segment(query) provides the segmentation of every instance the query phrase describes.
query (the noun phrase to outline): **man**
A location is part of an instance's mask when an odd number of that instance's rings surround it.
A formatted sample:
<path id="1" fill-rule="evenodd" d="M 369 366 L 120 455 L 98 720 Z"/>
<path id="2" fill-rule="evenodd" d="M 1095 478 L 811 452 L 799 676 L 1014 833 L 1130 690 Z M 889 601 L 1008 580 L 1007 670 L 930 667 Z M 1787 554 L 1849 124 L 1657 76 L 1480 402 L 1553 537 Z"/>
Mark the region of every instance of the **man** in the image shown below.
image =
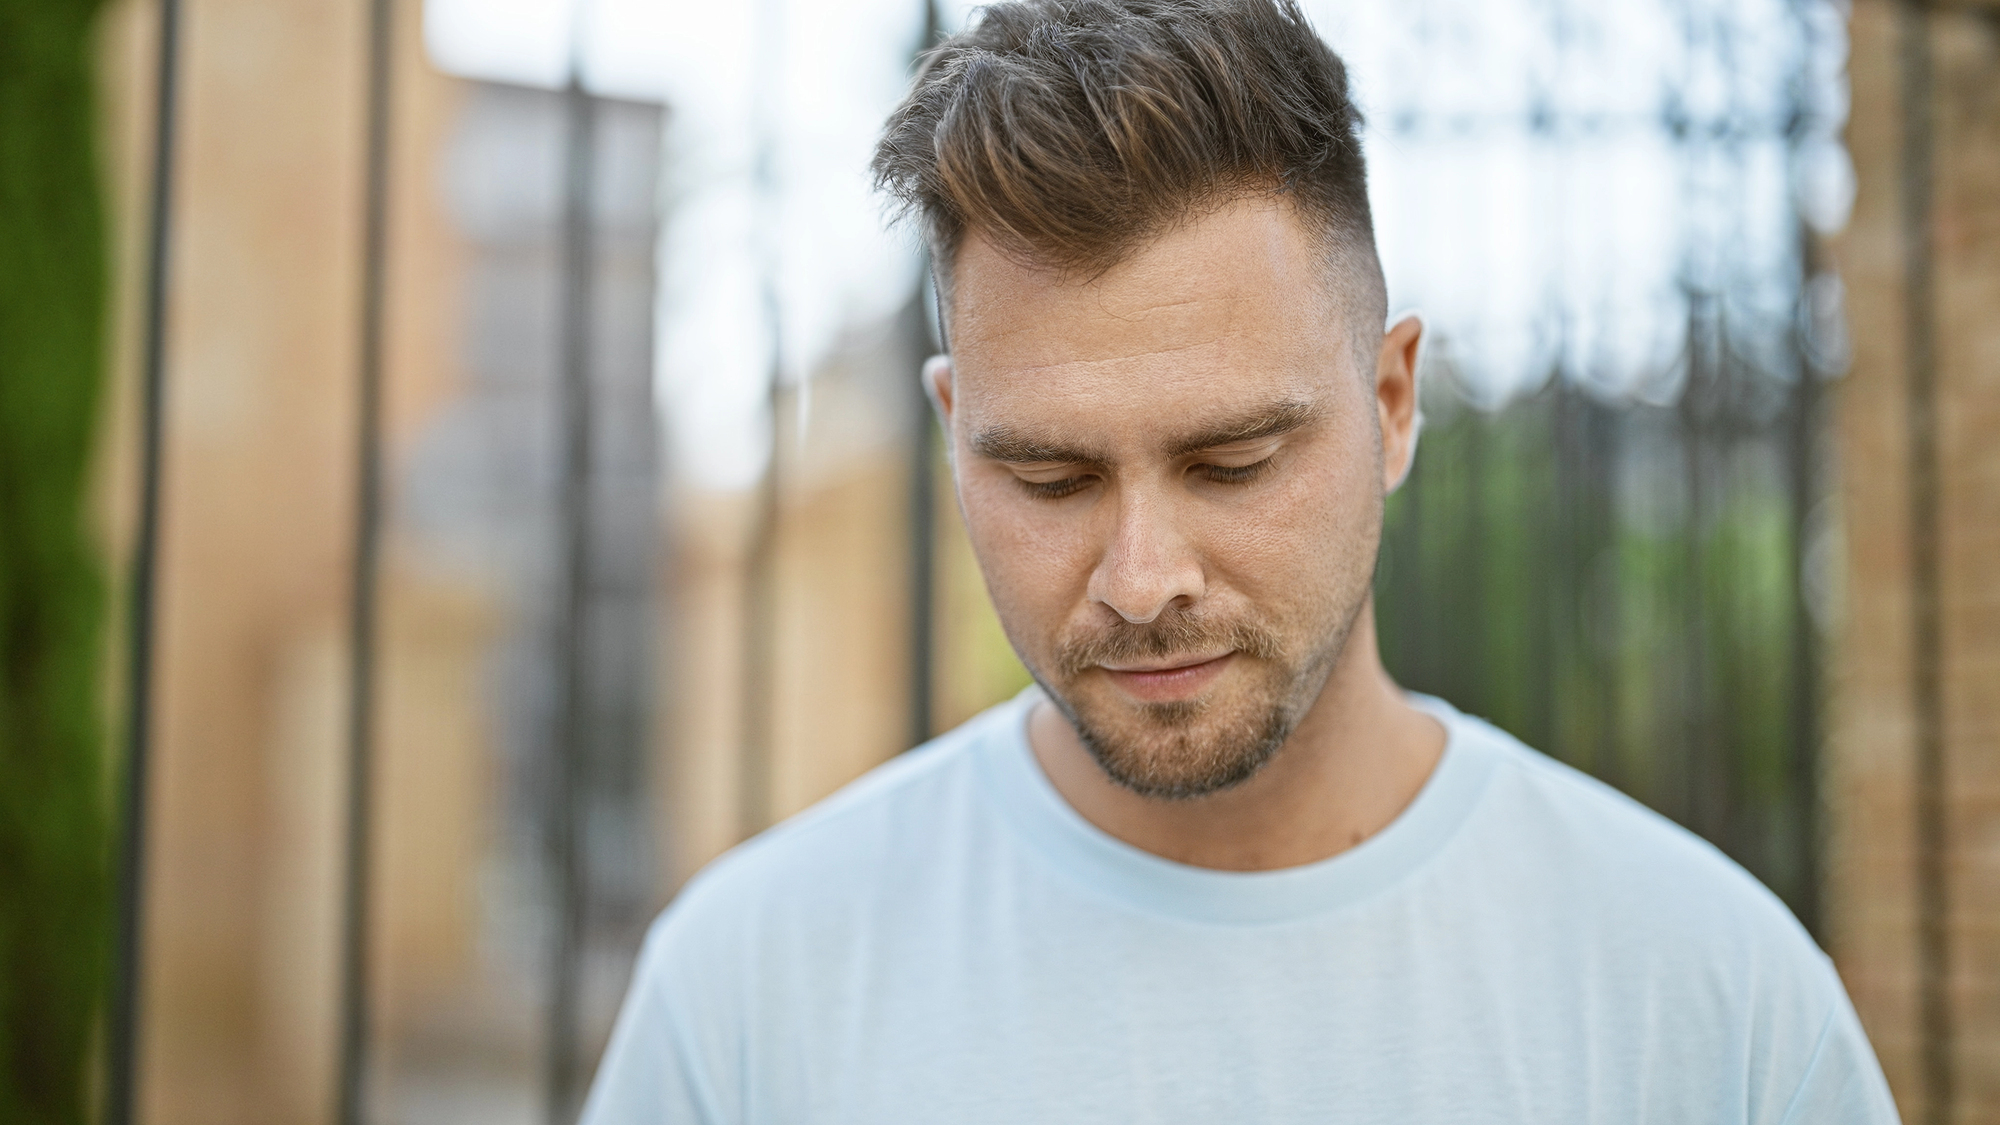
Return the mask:
<path id="1" fill-rule="evenodd" d="M 1000 621 L 1039 685 L 735 851 L 698 878 L 653 930 L 584 1117 L 589 1124 L 989 1122 L 1893 1122 L 1895 1109 L 1832 967 L 1771 894 L 1705 843 L 1445 703 L 1402 694 L 1379 665 L 1370 594 L 1385 495 L 1407 471 L 1415 440 L 1416 320 L 1388 328 L 1346 75 L 1289 0 L 1025 0 L 988 7 L 975 27 L 936 49 L 880 142 L 877 177 L 924 222 L 952 352 L 923 373 L 951 441 L 959 501 Z"/>

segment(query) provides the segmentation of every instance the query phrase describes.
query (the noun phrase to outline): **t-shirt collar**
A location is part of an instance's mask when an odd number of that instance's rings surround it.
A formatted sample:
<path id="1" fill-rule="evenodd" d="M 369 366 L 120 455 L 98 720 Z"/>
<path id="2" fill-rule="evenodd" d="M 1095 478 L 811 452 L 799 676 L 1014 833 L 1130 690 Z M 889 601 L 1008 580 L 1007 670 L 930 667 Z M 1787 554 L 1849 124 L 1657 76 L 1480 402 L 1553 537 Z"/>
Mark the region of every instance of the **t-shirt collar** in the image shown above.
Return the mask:
<path id="1" fill-rule="evenodd" d="M 1008 824 L 1031 851 L 1088 890 L 1147 912 L 1210 924 L 1270 924 L 1300 919 L 1342 909 L 1388 890 L 1411 876 L 1444 847 L 1477 805 L 1497 756 L 1491 735 L 1442 700 L 1412 693 L 1409 700 L 1443 722 L 1448 735 L 1441 759 L 1415 799 L 1387 827 L 1355 847 L 1327 859 L 1296 867 L 1260 872 L 1219 871 L 1170 861 L 1121 841 L 1088 822 L 1057 791 L 1034 756 L 1027 739 L 1028 712 L 1044 697 L 1038 687 L 1031 687 L 987 716 L 977 749 L 985 789 Z"/>

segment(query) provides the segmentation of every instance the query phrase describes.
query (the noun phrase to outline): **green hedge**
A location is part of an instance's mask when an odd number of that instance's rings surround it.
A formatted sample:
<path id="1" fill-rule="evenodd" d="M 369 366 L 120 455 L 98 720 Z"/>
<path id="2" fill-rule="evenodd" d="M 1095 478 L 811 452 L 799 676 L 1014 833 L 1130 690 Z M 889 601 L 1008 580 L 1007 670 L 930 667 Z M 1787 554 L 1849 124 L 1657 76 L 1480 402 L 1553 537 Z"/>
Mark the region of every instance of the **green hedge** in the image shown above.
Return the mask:
<path id="1" fill-rule="evenodd" d="M 88 1113 L 91 1051 L 107 969 L 110 853 L 99 689 L 104 590 L 97 553 L 85 526 L 86 486 L 103 378 L 107 268 L 103 205 L 96 148 L 93 31 L 100 0 L 0 0 L 0 1121 L 29 1125 L 82 1122 Z"/>

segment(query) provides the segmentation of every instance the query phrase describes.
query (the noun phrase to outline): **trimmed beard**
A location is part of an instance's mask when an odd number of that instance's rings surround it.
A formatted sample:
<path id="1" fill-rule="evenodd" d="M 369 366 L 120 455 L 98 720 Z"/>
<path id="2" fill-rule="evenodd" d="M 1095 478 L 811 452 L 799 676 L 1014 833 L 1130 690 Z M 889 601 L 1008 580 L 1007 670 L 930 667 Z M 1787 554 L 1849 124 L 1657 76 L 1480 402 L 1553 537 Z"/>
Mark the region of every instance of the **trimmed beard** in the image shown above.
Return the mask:
<path id="1" fill-rule="evenodd" d="M 1054 664 L 1061 684 L 1071 684 L 1099 665 L 1195 654 L 1223 647 L 1254 662 L 1263 674 L 1242 714 L 1228 718 L 1221 730 L 1200 731 L 1201 720 L 1214 712 L 1217 701 L 1202 699 L 1129 705 L 1135 721 L 1096 721 L 1072 698 L 1038 675 L 1045 693 L 1065 715 L 1100 768 L 1117 784 L 1144 797 L 1185 801 L 1229 789 L 1253 777 L 1276 755 L 1320 694 L 1359 613 L 1359 605 L 1336 629 L 1328 645 L 1302 660 L 1291 660 L 1274 632 L 1250 621 L 1211 623 L 1176 610 L 1142 626 L 1120 622 L 1105 632 L 1060 643 Z"/>

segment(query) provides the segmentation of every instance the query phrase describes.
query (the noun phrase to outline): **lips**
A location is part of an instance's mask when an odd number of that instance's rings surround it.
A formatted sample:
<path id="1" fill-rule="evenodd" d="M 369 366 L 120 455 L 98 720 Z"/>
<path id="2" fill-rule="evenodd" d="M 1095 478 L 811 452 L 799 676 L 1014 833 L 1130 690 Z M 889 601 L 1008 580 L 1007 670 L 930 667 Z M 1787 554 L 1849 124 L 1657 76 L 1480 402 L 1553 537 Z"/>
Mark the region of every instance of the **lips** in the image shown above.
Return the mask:
<path id="1" fill-rule="evenodd" d="M 1127 694 L 1143 702 L 1173 702 L 1193 698 L 1216 680 L 1236 654 L 1232 651 L 1210 659 L 1167 667 L 1154 668 L 1122 669 L 1100 666 L 1111 681 Z"/>

